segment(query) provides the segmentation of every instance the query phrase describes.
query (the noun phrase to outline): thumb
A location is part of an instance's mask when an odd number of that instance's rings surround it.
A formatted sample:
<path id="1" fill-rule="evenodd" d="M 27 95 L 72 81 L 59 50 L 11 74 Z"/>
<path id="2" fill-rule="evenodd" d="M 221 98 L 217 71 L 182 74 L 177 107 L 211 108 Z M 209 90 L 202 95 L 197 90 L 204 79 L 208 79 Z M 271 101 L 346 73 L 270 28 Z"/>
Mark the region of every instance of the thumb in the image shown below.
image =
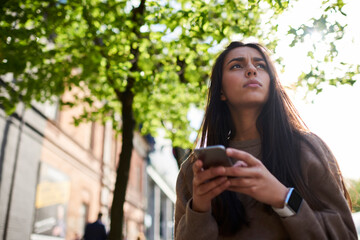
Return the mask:
<path id="1" fill-rule="evenodd" d="M 227 156 L 237 160 L 240 160 L 247 164 L 247 166 L 253 166 L 258 164 L 259 162 L 259 160 L 258 160 L 250 154 L 244 151 L 239 150 L 232 148 L 227 148 L 226 151 Z"/>
<path id="2" fill-rule="evenodd" d="M 248 165 L 247 166 L 246 162 L 239 160 L 232 166 L 235 167 L 247 167 Z"/>

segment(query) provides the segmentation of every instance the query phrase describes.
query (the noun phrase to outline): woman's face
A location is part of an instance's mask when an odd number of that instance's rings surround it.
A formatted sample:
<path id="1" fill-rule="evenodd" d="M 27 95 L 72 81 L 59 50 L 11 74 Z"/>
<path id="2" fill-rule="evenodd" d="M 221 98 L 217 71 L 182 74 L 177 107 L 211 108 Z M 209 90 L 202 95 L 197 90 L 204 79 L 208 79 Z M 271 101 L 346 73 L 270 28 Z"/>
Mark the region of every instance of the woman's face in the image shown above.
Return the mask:
<path id="1" fill-rule="evenodd" d="M 229 107 L 237 109 L 240 108 L 251 108 L 255 107 L 260 108 L 264 105 L 268 98 L 269 92 L 270 77 L 269 76 L 265 60 L 262 56 L 256 49 L 249 47 L 239 47 L 230 51 L 225 58 L 223 68 L 221 100 L 226 101 Z"/>

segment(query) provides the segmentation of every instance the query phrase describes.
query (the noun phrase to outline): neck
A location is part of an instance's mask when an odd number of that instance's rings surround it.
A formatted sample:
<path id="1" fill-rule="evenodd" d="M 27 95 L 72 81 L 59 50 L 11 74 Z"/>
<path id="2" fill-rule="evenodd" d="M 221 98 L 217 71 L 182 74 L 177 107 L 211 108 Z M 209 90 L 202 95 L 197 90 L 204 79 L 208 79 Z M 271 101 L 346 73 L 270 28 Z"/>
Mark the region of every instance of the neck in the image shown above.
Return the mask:
<path id="1" fill-rule="evenodd" d="M 238 141 L 251 140 L 260 138 L 260 135 L 257 129 L 256 124 L 257 119 L 260 113 L 260 111 L 256 109 L 242 109 L 241 111 L 237 110 L 237 111 L 230 109 L 230 111 L 236 132 L 236 134 L 233 138 L 232 140 Z"/>

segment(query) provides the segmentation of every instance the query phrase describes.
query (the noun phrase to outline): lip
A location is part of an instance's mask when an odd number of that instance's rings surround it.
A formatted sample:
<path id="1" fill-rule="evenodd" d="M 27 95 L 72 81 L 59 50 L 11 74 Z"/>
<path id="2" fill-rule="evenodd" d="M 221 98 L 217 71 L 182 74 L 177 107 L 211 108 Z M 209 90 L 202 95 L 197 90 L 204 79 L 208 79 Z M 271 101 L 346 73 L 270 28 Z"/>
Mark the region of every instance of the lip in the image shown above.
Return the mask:
<path id="1" fill-rule="evenodd" d="M 245 88 L 250 87 L 254 88 L 252 87 L 262 87 L 262 85 L 258 80 L 254 79 L 248 81 L 242 86 Z"/>

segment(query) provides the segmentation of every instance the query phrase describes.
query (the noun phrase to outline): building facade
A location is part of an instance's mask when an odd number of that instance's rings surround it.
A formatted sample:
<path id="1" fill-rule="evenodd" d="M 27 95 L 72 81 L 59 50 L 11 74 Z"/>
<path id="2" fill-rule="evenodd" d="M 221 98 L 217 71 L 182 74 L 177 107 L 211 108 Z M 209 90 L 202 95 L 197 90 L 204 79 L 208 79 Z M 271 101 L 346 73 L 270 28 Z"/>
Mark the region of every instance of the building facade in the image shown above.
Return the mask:
<path id="1" fill-rule="evenodd" d="M 20 104 L 15 114 L 8 116 L 0 109 L 0 239 L 8 240 L 29 239 L 61 239 L 74 240 L 79 239 L 83 236 L 86 223 L 95 221 L 98 213 L 103 212 L 103 221 L 109 231 L 109 215 L 111 206 L 116 175 L 116 169 L 121 148 L 121 140 L 113 133 L 111 121 L 103 125 L 96 123 L 85 123 L 76 128 L 72 122 L 73 117 L 80 113 L 80 109 L 76 108 L 60 111 L 53 105 L 36 104 L 31 108 L 26 109 Z M 149 156 L 149 143 L 139 134 L 135 132 L 134 141 L 134 147 L 130 169 L 128 186 L 124 208 L 124 222 L 123 227 L 124 237 L 128 240 L 145 239 L 154 240 L 173 239 L 173 215 L 175 198 L 174 185 L 169 184 L 151 163 Z"/>
<path id="2" fill-rule="evenodd" d="M 33 229 L 33 224 L 35 213 L 35 207 L 36 189 L 40 166 L 41 152 L 44 135 L 44 130 L 46 126 L 46 119 L 35 109 L 29 109 L 25 110 L 23 105 L 19 105 L 16 113 L 9 117 L 0 109 L 0 147 L 1 145 L 0 156 L 0 239 L 29 239 Z"/>
<path id="3" fill-rule="evenodd" d="M 146 239 L 151 240 L 164 240 L 173 239 L 174 213 L 174 207 L 176 196 L 174 191 L 159 173 L 155 170 L 153 166 L 149 165 L 146 169 L 148 180 L 148 187 L 147 194 L 148 192 L 147 203 L 147 210 L 144 223 L 145 223 L 146 231 L 145 230 Z"/>
<path id="4" fill-rule="evenodd" d="M 103 126 L 96 123 L 88 123 L 75 127 L 72 123 L 72 118 L 81 110 L 76 108 L 59 112 L 53 106 L 37 105 L 27 109 L 20 105 L 14 115 L 8 116 L 0 109 L 0 196 L 0 239 L 8 240 L 29 239 L 81 239 L 86 223 L 95 221 L 98 213 L 103 212 L 103 219 L 108 231 L 109 223 L 109 215 L 116 176 L 116 168 L 121 148 L 121 140 L 114 133 L 110 122 Z M 144 232 L 144 219 L 146 208 L 146 171 L 147 143 L 139 134 L 135 134 L 134 141 L 135 145 L 132 159 L 126 201 L 124 206 L 125 216 L 124 232 L 128 239 L 136 239 L 140 232 Z"/>

